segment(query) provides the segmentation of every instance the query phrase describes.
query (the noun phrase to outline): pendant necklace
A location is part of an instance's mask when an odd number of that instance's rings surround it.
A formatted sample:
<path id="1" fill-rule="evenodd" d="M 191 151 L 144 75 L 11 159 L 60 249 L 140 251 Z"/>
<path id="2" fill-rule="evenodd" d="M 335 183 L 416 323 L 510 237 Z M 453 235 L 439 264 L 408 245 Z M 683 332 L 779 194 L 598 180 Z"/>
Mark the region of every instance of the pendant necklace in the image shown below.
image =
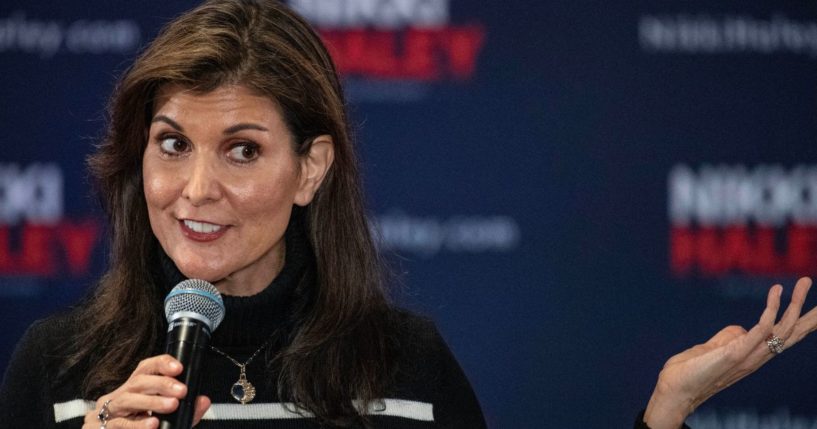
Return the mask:
<path id="1" fill-rule="evenodd" d="M 253 360 L 267 345 L 269 341 L 267 341 L 258 349 L 242 364 L 232 357 L 222 351 L 211 345 L 210 349 L 228 359 L 240 369 L 240 373 L 238 381 L 233 384 L 230 392 L 232 397 L 243 405 L 250 402 L 256 397 L 256 389 L 248 380 L 246 376 L 246 366 L 250 364 Z"/>

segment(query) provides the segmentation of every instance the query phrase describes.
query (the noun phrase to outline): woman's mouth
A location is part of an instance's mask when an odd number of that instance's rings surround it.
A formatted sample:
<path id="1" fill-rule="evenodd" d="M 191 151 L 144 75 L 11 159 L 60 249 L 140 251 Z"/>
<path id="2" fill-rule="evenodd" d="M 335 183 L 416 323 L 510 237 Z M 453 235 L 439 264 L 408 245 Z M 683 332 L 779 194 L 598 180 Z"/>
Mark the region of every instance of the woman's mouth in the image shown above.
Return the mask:
<path id="1" fill-rule="evenodd" d="M 187 219 L 183 219 L 180 223 L 182 227 L 182 231 L 187 237 L 197 241 L 211 241 L 220 237 L 227 230 L 226 226 Z"/>
<path id="2" fill-rule="evenodd" d="M 184 225 L 195 232 L 202 233 L 212 233 L 218 231 L 224 227 L 220 225 L 207 223 L 190 220 L 184 220 Z"/>

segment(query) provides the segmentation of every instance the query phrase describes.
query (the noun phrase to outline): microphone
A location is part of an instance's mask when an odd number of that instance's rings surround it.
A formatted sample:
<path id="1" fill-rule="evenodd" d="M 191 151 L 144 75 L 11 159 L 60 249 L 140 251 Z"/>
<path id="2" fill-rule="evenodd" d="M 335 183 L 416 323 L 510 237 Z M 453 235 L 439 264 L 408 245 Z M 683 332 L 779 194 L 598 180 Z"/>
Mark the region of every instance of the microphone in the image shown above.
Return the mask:
<path id="1" fill-rule="evenodd" d="M 223 301 L 217 289 L 210 283 L 197 279 L 190 279 L 178 283 L 170 292 L 164 301 L 165 313 L 168 323 L 168 331 L 165 351 L 181 362 L 184 371 L 176 378 L 187 386 L 187 394 L 179 403 L 177 410 L 167 415 L 160 415 L 160 429 L 191 429 L 196 399 L 198 395 L 202 361 L 209 343 L 211 332 L 217 328 L 224 318 L 225 312 Z"/>

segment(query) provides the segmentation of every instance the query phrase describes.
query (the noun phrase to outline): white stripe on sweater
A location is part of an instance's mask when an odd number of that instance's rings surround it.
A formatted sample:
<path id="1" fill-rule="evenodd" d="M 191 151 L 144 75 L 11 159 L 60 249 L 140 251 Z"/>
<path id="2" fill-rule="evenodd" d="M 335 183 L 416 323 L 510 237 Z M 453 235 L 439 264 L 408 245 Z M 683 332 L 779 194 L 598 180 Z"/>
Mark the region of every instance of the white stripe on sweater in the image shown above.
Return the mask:
<path id="1" fill-rule="evenodd" d="M 58 423 L 78 417 L 82 417 L 88 412 L 95 408 L 95 402 L 79 399 L 54 404 L 54 412 L 55 422 Z"/>
<path id="2" fill-rule="evenodd" d="M 433 404 L 417 401 L 398 399 L 383 399 L 378 400 L 371 404 L 366 412 L 369 415 L 378 415 L 400 417 L 414 420 L 434 422 Z M 359 402 L 355 402 L 359 406 Z"/>
<path id="3" fill-rule="evenodd" d="M 218 403 L 212 405 L 202 418 L 206 420 L 266 420 L 309 418 L 313 415 L 307 412 L 297 413 L 293 405 L 289 403 L 228 404 Z M 374 402 L 367 410 L 367 414 L 398 417 L 421 421 L 434 421 L 433 412 L 433 404 L 416 401 L 397 399 L 385 399 Z M 95 409 L 95 402 L 79 399 L 54 404 L 54 414 L 56 423 L 83 416 L 88 412 Z"/>

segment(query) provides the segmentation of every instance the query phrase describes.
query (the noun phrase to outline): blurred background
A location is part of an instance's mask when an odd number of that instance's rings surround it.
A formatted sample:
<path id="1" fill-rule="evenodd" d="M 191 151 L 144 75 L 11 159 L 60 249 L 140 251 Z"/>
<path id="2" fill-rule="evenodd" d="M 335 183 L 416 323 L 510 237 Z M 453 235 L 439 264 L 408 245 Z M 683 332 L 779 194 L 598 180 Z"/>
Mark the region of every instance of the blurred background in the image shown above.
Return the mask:
<path id="1" fill-rule="evenodd" d="M 525 1 L 479 2 L 460 0 L 290 0 L 324 35 L 342 72 L 363 164 L 372 220 L 402 282 L 394 295 L 401 304 L 434 318 L 469 376 L 492 428 L 579 428 L 628 427 L 646 403 L 663 362 L 673 354 L 705 340 L 727 324 L 753 325 L 762 310 L 767 287 L 781 281 L 789 292 L 797 277 L 817 272 L 817 8 L 812 2 L 777 1 Z M 83 163 L 104 130 L 105 104 L 118 76 L 163 24 L 197 1 L 10 1 L 0 3 L 0 368 L 5 368 L 15 344 L 31 321 L 77 303 L 105 267 L 106 227 Z M 688 421 L 696 429 L 817 427 L 817 413 L 813 406 L 817 338 L 809 338 L 705 405 Z"/>

